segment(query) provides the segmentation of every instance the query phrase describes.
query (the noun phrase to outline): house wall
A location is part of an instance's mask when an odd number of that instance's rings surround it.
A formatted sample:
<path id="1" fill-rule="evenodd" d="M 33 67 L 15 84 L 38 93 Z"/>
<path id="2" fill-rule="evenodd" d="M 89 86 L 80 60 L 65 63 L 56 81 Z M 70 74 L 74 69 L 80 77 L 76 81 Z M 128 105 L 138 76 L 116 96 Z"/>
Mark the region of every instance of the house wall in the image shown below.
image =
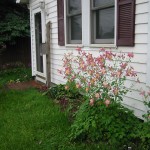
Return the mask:
<path id="1" fill-rule="evenodd" d="M 134 67 L 138 74 L 141 83 L 137 83 L 132 79 L 128 79 L 128 80 L 125 86 L 130 87 L 131 84 L 136 84 L 133 88 L 133 92 L 128 93 L 124 99 L 123 104 L 128 107 L 134 110 L 136 116 L 141 117 L 145 110 L 146 109 L 144 105 L 143 106 L 142 98 L 137 90 L 141 87 L 141 88 L 146 89 L 146 85 L 148 78 L 146 78 L 147 72 L 147 63 L 148 41 L 148 26 L 149 6 L 149 1 L 147 0 L 136 0 L 135 24 L 135 46 L 133 47 L 115 47 L 115 45 L 98 45 L 94 46 L 90 44 L 90 39 L 86 38 L 89 37 L 89 32 L 86 31 L 91 27 L 87 25 L 83 30 L 83 41 L 82 45 L 84 50 L 92 52 L 96 56 L 100 47 L 107 47 L 106 49 L 112 48 L 112 51 L 118 52 L 120 50 L 125 53 L 132 52 L 134 53 L 134 57 L 132 61 L 132 66 Z M 50 43 L 51 51 L 51 81 L 56 84 L 63 83 L 65 83 L 65 81 L 61 75 L 57 72 L 58 69 L 62 69 L 62 62 L 63 54 L 67 52 L 74 51 L 77 46 L 78 45 L 67 45 L 63 47 L 58 45 L 58 35 L 57 14 L 57 0 L 45 0 L 46 6 L 47 15 L 46 16 L 46 22 L 50 21 L 52 25 L 51 28 L 51 39 Z M 34 31 L 33 22 L 33 21 L 31 17 L 31 32 L 32 54 L 32 62 L 33 74 L 35 74 L 35 55 L 34 38 L 35 36 L 33 32 Z M 39 5 L 39 0 L 30 0 L 30 6 L 31 16 L 32 14 L 32 10 Z M 82 0 L 85 5 L 81 5 L 86 7 L 83 8 L 88 8 L 90 6 L 86 6 L 86 4 L 87 0 Z M 83 23 L 85 18 L 84 17 L 82 21 Z M 83 9 L 83 12 L 87 10 Z"/>

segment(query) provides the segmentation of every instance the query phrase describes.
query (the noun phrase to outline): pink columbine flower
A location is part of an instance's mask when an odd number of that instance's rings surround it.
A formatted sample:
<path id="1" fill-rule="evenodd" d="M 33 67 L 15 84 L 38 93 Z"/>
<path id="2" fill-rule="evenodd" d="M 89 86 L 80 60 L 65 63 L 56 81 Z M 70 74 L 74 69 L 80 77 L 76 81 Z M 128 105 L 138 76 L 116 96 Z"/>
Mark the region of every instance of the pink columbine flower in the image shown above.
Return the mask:
<path id="1" fill-rule="evenodd" d="M 120 78 L 122 73 L 121 71 L 118 71 L 116 74 L 117 77 Z"/>
<path id="2" fill-rule="evenodd" d="M 100 48 L 100 51 L 105 51 L 105 48 Z"/>
<path id="3" fill-rule="evenodd" d="M 106 99 L 108 100 L 105 100 L 104 104 L 105 104 L 107 108 L 110 104 L 110 100 Z"/>
<path id="4" fill-rule="evenodd" d="M 106 89 L 108 87 L 108 83 L 107 82 L 103 82 L 103 85 Z"/>
<path id="5" fill-rule="evenodd" d="M 68 90 L 69 88 L 70 87 L 66 85 L 65 88 L 65 90 Z"/>
<path id="6" fill-rule="evenodd" d="M 89 88 L 87 86 L 85 90 L 87 93 L 89 90 Z"/>
<path id="7" fill-rule="evenodd" d="M 98 93 L 96 93 L 95 96 L 95 98 L 100 98 L 100 94 Z"/>
<path id="8" fill-rule="evenodd" d="M 81 51 L 81 47 L 77 47 L 76 49 L 79 53 Z"/>
<path id="9" fill-rule="evenodd" d="M 126 71 L 126 76 L 130 76 L 131 74 L 131 69 L 128 68 Z"/>
<path id="10" fill-rule="evenodd" d="M 71 78 L 73 80 L 77 77 L 75 75 Z"/>
<path id="11" fill-rule="evenodd" d="M 59 74 L 62 74 L 62 70 L 58 70 L 60 69 L 57 70 Z"/>
<path id="12" fill-rule="evenodd" d="M 94 99 L 90 99 L 90 106 L 93 106 L 94 104 Z"/>
<path id="13" fill-rule="evenodd" d="M 127 63 L 123 63 L 119 66 L 123 69 L 125 69 L 127 67 Z"/>
<path id="14" fill-rule="evenodd" d="M 86 52 L 83 52 L 82 55 L 85 56 L 86 56 Z"/>
<path id="15" fill-rule="evenodd" d="M 80 88 L 81 86 L 78 82 L 76 85 L 76 88 Z"/>
<path id="16" fill-rule="evenodd" d="M 65 73 L 66 75 L 70 75 L 71 74 L 71 70 L 68 66 L 66 69 L 65 67 Z"/>
<path id="17" fill-rule="evenodd" d="M 105 68 L 104 70 L 103 68 L 101 71 L 102 74 L 105 74 L 106 72 Z"/>
<path id="18" fill-rule="evenodd" d="M 150 91 L 147 92 L 148 96 L 150 96 Z"/>
<path id="19" fill-rule="evenodd" d="M 128 55 L 128 57 L 132 58 L 131 57 L 133 58 L 134 56 L 133 52 L 129 52 Z"/>
<path id="20" fill-rule="evenodd" d="M 90 81 L 89 83 L 88 81 L 88 87 L 92 86 L 91 85 Z"/>
<path id="21" fill-rule="evenodd" d="M 118 88 L 114 88 L 113 91 L 114 94 L 117 95 L 119 91 Z"/>
<path id="22" fill-rule="evenodd" d="M 144 90 L 140 92 L 140 95 L 145 96 L 145 91 Z"/>
<path id="23" fill-rule="evenodd" d="M 132 71 L 131 74 L 132 77 L 136 77 L 137 75 L 136 71 Z"/>

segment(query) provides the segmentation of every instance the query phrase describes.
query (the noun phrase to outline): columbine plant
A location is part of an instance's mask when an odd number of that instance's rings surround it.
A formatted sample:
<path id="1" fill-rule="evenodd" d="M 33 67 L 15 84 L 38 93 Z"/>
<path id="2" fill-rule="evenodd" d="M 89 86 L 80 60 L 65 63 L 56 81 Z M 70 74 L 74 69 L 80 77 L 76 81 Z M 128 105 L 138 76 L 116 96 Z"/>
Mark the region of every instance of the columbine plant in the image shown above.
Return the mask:
<path id="1" fill-rule="evenodd" d="M 148 91 L 141 90 L 140 95 L 144 96 L 143 97 L 143 100 L 145 105 L 147 109 L 146 115 L 145 113 L 143 116 L 146 120 L 150 122 L 150 90 Z"/>
<path id="2" fill-rule="evenodd" d="M 132 56 L 133 58 L 133 53 L 129 53 L 126 55 L 122 53 L 114 53 L 110 51 L 106 51 L 103 47 L 100 51 L 99 55 L 95 57 L 90 53 L 85 52 L 80 48 L 75 49 L 78 51 L 78 55 L 76 56 L 72 53 L 65 54 L 63 61 L 63 64 L 64 70 L 59 70 L 59 73 L 63 74 L 65 79 L 67 79 L 68 83 L 73 81 L 76 82 L 76 87 L 81 91 L 85 93 L 89 100 L 89 105 L 93 106 L 97 103 L 101 104 L 102 103 L 106 105 L 108 107 L 111 103 L 115 102 L 119 102 L 122 100 L 122 96 L 128 92 L 128 89 L 124 86 L 126 78 L 129 77 L 135 77 L 136 73 L 133 68 L 129 64 L 131 61 Z M 66 89 L 69 89 L 69 84 L 66 84 Z"/>

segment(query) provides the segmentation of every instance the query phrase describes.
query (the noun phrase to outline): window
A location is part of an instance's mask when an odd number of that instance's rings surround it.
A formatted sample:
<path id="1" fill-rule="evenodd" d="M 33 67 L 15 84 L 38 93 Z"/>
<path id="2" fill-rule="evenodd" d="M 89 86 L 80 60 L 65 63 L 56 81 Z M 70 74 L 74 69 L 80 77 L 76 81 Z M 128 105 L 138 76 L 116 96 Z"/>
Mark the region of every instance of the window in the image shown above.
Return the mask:
<path id="1" fill-rule="evenodd" d="M 81 0 L 67 0 L 67 7 L 66 7 L 67 9 L 66 14 L 67 12 L 66 16 L 67 22 L 67 37 L 68 41 L 66 41 L 70 44 L 80 44 L 82 41 L 82 21 L 81 6 Z"/>
<path id="2" fill-rule="evenodd" d="M 97 46 L 106 45 L 110 46 L 114 45 L 119 46 L 134 46 L 135 32 L 135 4 L 136 0 L 57 0 L 58 12 L 58 45 L 63 46 L 65 46 L 65 42 L 67 44 L 78 44 L 82 43 L 83 46 L 89 46 L 89 45 L 97 47 Z M 64 11 L 64 7 L 65 9 L 65 14 Z"/>
<path id="3" fill-rule="evenodd" d="M 92 20 L 91 30 L 92 38 L 92 43 L 97 43 L 106 44 L 106 43 L 110 44 L 114 43 L 114 21 L 115 23 L 114 14 L 114 0 L 91 0 L 91 4 Z"/>

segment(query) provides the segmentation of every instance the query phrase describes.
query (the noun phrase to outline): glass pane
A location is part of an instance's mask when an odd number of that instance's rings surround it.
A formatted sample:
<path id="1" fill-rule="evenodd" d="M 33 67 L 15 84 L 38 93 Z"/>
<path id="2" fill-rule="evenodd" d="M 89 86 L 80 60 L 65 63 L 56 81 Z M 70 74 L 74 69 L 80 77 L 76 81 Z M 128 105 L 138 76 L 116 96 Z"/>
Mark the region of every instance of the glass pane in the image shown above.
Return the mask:
<path id="1" fill-rule="evenodd" d="M 114 4 L 114 0 L 94 0 L 94 5 L 93 3 L 94 7 L 106 5 L 110 4 Z"/>
<path id="2" fill-rule="evenodd" d="M 79 15 L 71 17 L 71 40 L 82 40 L 82 30 L 81 19 L 81 15 Z"/>
<path id="3" fill-rule="evenodd" d="M 41 50 L 42 36 L 41 21 L 41 13 L 37 13 L 36 15 L 35 13 L 35 29 L 36 43 L 36 56 L 37 70 L 38 71 L 43 73 L 43 57 L 41 53 Z"/>
<path id="4" fill-rule="evenodd" d="M 76 12 L 81 10 L 81 0 L 68 0 L 69 4 L 69 13 L 72 14 Z"/>
<path id="5" fill-rule="evenodd" d="M 113 39 L 114 37 L 114 8 L 115 7 L 111 8 L 99 10 L 96 11 L 96 39 Z"/>

